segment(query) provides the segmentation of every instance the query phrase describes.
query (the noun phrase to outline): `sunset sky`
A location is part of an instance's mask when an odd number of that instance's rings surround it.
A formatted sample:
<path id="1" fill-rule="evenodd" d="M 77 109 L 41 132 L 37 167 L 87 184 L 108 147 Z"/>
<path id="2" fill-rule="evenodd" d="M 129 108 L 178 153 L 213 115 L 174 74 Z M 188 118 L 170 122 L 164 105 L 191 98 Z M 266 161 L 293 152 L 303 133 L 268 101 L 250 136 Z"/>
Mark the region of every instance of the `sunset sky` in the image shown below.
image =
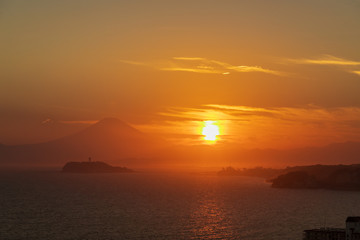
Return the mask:
<path id="1" fill-rule="evenodd" d="M 220 133 L 216 144 L 228 143 L 247 148 L 288 148 L 325 145 L 333 142 L 360 141 L 360 0 L 354 0 L 253 1 L 231 0 L 135 0 L 131 1 L 95 0 L 58 1 L 52 0 L 2 0 L 0 7 L 0 143 L 7 144 L 35 143 L 52 139 L 72 133 L 106 117 L 116 117 L 145 132 L 157 134 L 170 141 L 183 145 L 204 144 L 202 130 L 206 121 L 215 121 Z"/>

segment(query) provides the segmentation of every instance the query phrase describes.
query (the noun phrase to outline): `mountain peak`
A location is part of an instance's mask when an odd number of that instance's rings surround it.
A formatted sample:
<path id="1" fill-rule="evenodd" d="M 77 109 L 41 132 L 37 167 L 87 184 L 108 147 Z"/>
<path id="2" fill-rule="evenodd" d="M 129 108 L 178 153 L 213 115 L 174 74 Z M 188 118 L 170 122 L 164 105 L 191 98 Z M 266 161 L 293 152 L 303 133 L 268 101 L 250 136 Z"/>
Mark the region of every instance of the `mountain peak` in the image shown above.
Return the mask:
<path id="1" fill-rule="evenodd" d="M 122 133 L 136 134 L 140 134 L 140 131 L 136 129 L 128 124 L 116 118 L 110 117 L 109 118 L 105 118 L 99 121 L 93 125 L 88 128 L 88 130 L 100 131 L 99 133 L 106 131 Z"/>
<path id="2" fill-rule="evenodd" d="M 121 125 L 119 124 L 123 125 L 127 125 L 127 124 L 119 119 L 112 117 L 106 117 L 108 118 L 104 118 L 96 123 L 96 124 L 109 125 L 114 125 L 112 124 Z"/>

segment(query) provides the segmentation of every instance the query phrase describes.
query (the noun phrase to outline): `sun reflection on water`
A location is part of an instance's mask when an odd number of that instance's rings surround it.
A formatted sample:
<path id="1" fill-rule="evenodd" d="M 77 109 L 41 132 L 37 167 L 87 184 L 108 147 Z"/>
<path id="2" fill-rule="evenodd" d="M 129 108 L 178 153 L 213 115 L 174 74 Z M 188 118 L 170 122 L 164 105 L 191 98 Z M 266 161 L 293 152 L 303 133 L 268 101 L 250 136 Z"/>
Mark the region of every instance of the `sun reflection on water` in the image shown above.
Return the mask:
<path id="1" fill-rule="evenodd" d="M 192 233 L 193 232 L 194 239 L 226 239 L 227 237 L 229 224 L 228 223 L 229 219 L 226 218 L 224 211 L 224 207 L 219 203 L 216 195 L 210 192 L 206 194 L 200 195 L 201 196 L 195 206 L 196 206 L 191 216 L 191 220 L 193 223 Z"/>

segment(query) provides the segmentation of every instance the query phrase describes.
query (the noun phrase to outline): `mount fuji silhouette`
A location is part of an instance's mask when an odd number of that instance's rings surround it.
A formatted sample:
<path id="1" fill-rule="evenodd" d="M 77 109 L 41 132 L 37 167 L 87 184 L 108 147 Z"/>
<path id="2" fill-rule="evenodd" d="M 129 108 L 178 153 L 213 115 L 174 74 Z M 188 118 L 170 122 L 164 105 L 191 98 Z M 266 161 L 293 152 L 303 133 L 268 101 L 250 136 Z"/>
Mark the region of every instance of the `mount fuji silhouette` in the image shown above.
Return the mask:
<path id="1" fill-rule="evenodd" d="M 112 162 L 117 159 L 126 158 L 142 158 L 147 157 L 154 151 L 162 147 L 165 143 L 160 139 L 158 139 L 151 135 L 143 133 L 120 120 L 115 118 L 106 118 L 75 134 L 44 143 L 10 146 L 0 145 L 0 164 L 6 166 L 19 165 L 26 166 L 35 165 L 58 166 L 70 161 L 79 161 L 86 159 L 90 156 L 97 160 Z"/>

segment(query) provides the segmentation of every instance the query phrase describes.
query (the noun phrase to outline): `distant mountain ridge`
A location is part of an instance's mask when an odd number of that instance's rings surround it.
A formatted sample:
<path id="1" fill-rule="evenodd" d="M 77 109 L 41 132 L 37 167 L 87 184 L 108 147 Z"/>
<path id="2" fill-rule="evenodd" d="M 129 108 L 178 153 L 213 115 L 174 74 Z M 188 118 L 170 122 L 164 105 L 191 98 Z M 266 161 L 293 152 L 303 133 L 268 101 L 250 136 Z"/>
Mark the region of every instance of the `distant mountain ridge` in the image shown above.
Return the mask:
<path id="1" fill-rule="evenodd" d="M 71 161 L 80 161 L 86 159 L 90 156 L 97 160 L 105 160 L 111 162 L 115 159 L 123 158 L 148 156 L 151 152 L 163 146 L 164 142 L 160 139 L 154 138 L 153 136 L 143 133 L 118 119 L 112 118 L 106 118 L 77 133 L 48 142 L 36 144 L 10 146 L 0 145 L 0 165 L 15 165 L 19 164 L 24 165 L 40 164 L 51 165 L 62 165 L 66 162 Z"/>
<path id="2" fill-rule="evenodd" d="M 247 151 L 242 155 L 242 159 L 252 159 L 252 161 L 257 162 L 258 166 L 271 166 L 271 163 L 275 161 L 280 163 L 281 167 L 301 165 L 326 164 L 353 164 L 360 163 L 360 142 L 347 141 L 349 142 L 334 143 L 321 147 L 310 147 L 290 149 L 285 150 L 269 149 L 255 149 Z"/>

